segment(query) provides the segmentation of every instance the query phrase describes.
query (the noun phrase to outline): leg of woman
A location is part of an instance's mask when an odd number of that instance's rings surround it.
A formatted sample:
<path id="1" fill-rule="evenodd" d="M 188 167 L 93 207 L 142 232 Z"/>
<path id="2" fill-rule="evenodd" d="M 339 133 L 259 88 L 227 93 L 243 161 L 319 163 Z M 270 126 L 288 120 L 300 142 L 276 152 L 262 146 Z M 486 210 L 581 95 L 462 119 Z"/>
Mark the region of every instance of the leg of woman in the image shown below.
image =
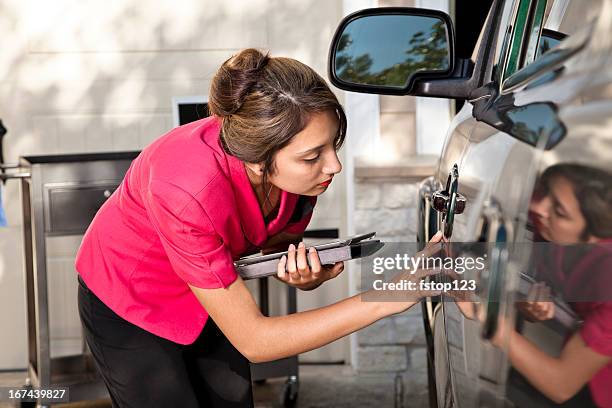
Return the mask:
<path id="1" fill-rule="evenodd" d="M 103 378 L 111 396 L 113 407 L 143 407 L 177 407 L 194 408 L 200 406 L 187 372 L 182 356 L 185 347 L 154 335 L 128 322 L 117 315 L 96 297 L 79 278 L 78 306 L 86 340 L 91 351 L 99 371 Z"/>
<path id="2" fill-rule="evenodd" d="M 195 342 L 186 348 L 184 358 L 194 388 L 202 405 L 208 407 L 238 408 L 253 407 L 252 387 L 249 361 L 241 354 L 234 347 L 211 319 L 209 318 L 201 334 Z"/>

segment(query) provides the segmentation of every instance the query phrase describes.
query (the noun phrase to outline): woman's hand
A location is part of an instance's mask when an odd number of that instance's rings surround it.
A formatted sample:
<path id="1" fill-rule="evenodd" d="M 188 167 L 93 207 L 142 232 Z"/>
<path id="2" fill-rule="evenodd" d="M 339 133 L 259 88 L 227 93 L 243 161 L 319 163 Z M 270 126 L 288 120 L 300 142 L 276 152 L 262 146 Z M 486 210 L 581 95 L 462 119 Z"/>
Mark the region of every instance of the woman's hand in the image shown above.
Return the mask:
<path id="1" fill-rule="evenodd" d="M 300 242 L 296 250 L 295 246 L 291 244 L 288 250 L 288 256 L 283 256 L 278 264 L 277 271 L 277 278 L 286 283 L 302 290 L 311 290 L 316 288 L 324 282 L 337 276 L 344 270 L 344 262 L 338 262 L 331 266 L 322 266 L 316 250 L 314 247 L 309 248 L 308 255 L 304 243 Z M 309 267 L 308 260 L 311 262 Z"/>
<path id="2" fill-rule="evenodd" d="M 517 307 L 526 317 L 530 321 L 532 322 L 548 320 L 554 318 L 555 310 L 554 302 L 545 299 L 550 299 L 551 291 L 549 287 L 544 282 L 540 282 L 532 285 L 527 296 L 527 300 L 523 302 L 518 302 Z"/>
<path id="3" fill-rule="evenodd" d="M 420 268 L 415 271 L 403 271 L 397 274 L 390 282 L 395 283 L 404 282 L 404 287 L 411 287 L 415 289 L 397 290 L 371 290 L 361 295 L 364 301 L 376 301 L 381 302 L 385 311 L 385 315 L 400 313 L 406 310 L 425 297 L 438 296 L 441 292 L 437 290 L 429 290 L 426 288 L 422 288 L 420 284 L 422 280 L 429 276 L 437 275 L 445 271 Z M 442 244 L 445 240 L 441 231 L 438 231 L 431 239 L 423 250 L 415 254 L 413 257 L 418 258 L 422 257 L 425 258 L 436 255 L 442 250 Z"/>
<path id="4" fill-rule="evenodd" d="M 514 327 L 513 321 L 502 314 L 497 317 L 497 325 L 496 330 L 493 336 L 490 340 L 492 345 L 498 348 L 506 348 L 511 337 L 516 334 Z M 484 319 L 480 320 L 483 321 Z"/>

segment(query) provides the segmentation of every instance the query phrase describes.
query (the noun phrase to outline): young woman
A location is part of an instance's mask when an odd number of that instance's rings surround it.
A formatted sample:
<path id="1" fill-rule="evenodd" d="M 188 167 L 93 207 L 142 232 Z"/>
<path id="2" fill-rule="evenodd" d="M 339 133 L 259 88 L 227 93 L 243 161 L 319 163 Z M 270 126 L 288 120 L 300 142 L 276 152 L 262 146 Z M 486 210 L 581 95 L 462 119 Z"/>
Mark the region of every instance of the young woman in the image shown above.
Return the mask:
<path id="1" fill-rule="evenodd" d="M 577 164 L 563 164 L 550 167 L 543 173 L 530 207 L 530 214 L 539 238 L 550 243 L 545 246 L 546 255 L 542 256 L 543 251 L 537 251 L 535 256 L 543 261 L 537 265 L 539 279 L 566 300 L 583 321 L 582 326 L 567 339 L 559 356 L 551 356 L 541 350 L 534 344 L 507 325 L 502 325 L 493 341 L 498 346 L 506 345 L 513 368 L 519 372 L 537 389 L 553 401 L 564 406 L 589 406 L 612 407 L 612 175 L 601 170 Z M 531 320 L 545 320 L 554 317 L 554 304 L 540 299 L 523 306 Z"/>
<path id="2" fill-rule="evenodd" d="M 311 216 L 318 195 L 324 192 L 341 168 L 337 153 L 345 137 L 346 121 L 343 109 L 322 78 L 306 65 L 289 58 L 272 58 L 254 49 L 246 49 L 225 62 L 213 78 L 209 96 L 211 117 L 174 129 L 144 149 L 131 166 L 119 188 L 100 209 L 85 235 L 75 264 L 79 274 L 79 309 L 87 342 L 116 407 L 238 407 L 253 406 L 249 362 L 269 361 L 301 353 L 321 346 L 413 305 L 420 294 L 412 294 L 412 300 L 389 302 L 364 302 L 359 295 L 316 310 L 278 317 L 263 316 L 232 263 L 241 255 L 263 249 L 286 248 L 289 242 L 299 242 Z M 340 274 L 344 263 L 322 267 L 315 250 L 290 244 L 288 256 L 278 263 L 278 279 L 307 291 Z"/>

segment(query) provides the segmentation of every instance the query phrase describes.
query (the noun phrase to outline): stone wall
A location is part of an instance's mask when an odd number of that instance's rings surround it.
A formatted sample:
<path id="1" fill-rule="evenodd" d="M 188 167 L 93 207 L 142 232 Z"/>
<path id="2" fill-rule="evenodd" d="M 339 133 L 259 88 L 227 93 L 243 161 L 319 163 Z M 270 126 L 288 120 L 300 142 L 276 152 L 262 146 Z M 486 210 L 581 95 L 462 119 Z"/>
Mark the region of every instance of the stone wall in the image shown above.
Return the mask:
<path id="1" fill-rule="evenodd" d="M 362 330 L 357 333 L 357 369 L 360 375 L 371 376 L 387 376 L 389 381 L 395 381 L 396 398 L 402 398 L 403 404 L 396 402 L 395 406 L 427 406 L 427 369 L 425 341 L 420 305 L 415 305 L 406 312 L 383 319 Z M 355 224 L 357 233 L 376 231 L 377 237 L 387 242 L 414 242 L 416 237 L 417 217 L 417 191 L 419 180 L 433 172 L 435 157 L 413 157 L 408 159 L 409 165 L 380 167 L 363 165 L 356 171 Z"/>

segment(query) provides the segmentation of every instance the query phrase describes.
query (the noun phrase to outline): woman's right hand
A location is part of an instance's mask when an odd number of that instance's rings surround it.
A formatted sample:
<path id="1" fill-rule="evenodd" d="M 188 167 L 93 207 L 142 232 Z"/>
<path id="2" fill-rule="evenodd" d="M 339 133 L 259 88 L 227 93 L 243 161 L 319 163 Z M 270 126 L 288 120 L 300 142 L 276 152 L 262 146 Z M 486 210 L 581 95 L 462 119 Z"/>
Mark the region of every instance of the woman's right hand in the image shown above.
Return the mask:
<path id="1" fill-rule="evenodd" d="M 371 300 L 375 300 L 380 302 L 385 311 L 385 315 L 389 315 L 403 312 L 418 302 L 425 297 L 436 296 L 440 295 L 440 291 L 426 290 L 420 288 L 420 283 L 425 277 L 441 274 L 442 270 L 421 268 L 415 271 L 411 271 L 407 270 L 397 274 L 390 282 L 397 283 L 403 281 L 413 285 L 414 290 L 370 290 L 364 299 Z M 439 253 L 442 248 L 442 244 L 444 240 L 442 232 L 438 231 L 426 245 L 424 249 L 416 253 L 413 257 L 418 258 L 422 257 L 426 259 Z"/>

